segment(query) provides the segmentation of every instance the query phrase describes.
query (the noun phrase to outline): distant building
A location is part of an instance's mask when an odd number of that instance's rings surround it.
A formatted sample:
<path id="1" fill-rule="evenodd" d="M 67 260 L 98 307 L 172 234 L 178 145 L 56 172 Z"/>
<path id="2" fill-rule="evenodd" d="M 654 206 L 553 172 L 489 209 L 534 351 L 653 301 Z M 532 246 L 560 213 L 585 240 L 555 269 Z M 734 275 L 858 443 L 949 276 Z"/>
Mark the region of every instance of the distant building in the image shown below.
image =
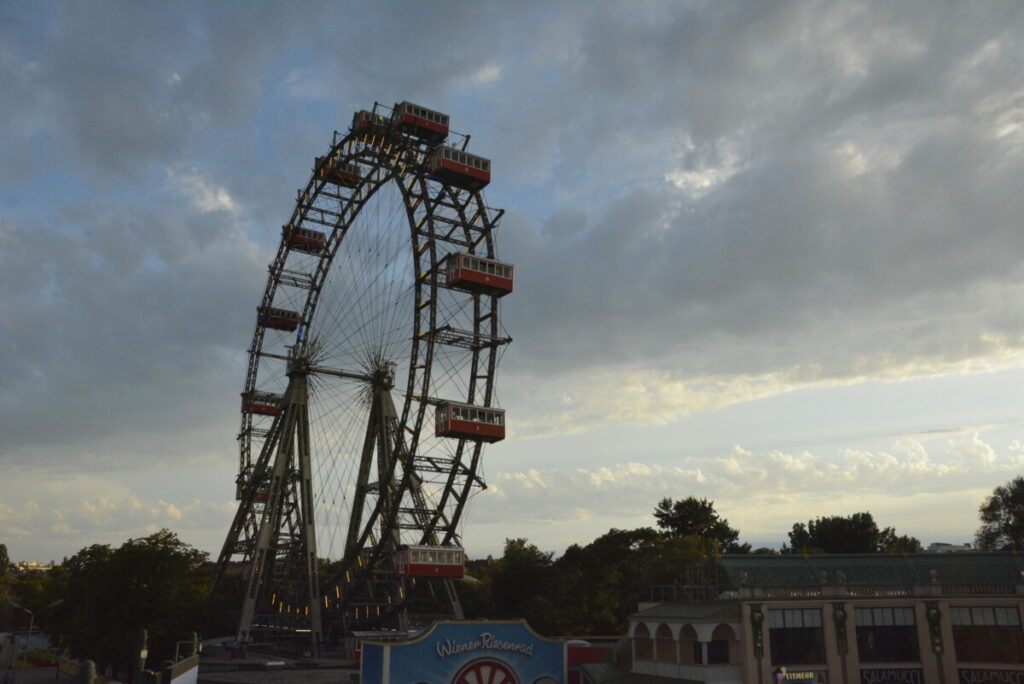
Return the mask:
<path id="1" fill-rule="evenodd" d="M 933 542 L 927 548 L 927 552 L 932 553 L 964 552 L 975 551 L 970 543 L 958 544 L 954 544 L 942 542 Z"/>
<path id="2" fill-rule="evenodd" d="M 950 684 L 974 682 L 1024 682 L 1024 559 L 1012 553 L 962 553 L 957 554 L 768 556 L 752 555 L 724 556 L 718 563 L 729 579 L 719 589 L 720 600 L 667 601 L 631 615 L 629 629 L 633 659 L 630 675 L 591 680 L 594 684 L 650 681 L 755 684 L 792 681 L 844 684 Z"/>

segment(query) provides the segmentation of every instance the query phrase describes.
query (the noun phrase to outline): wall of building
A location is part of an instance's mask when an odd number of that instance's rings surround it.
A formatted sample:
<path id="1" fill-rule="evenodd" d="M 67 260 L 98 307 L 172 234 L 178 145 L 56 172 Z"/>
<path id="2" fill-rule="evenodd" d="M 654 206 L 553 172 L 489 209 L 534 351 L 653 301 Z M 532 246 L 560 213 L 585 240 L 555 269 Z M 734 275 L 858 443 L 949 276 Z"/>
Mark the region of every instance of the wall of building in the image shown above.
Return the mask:
<path id="1" fill-rule="evenodd" d="M 982 681 L 1003 682 L 1024 684 L 1024 654 L 1015 662 L 962 662 L 958 660 L 952 613 L 954 608 L 1001 608 L 1013 610 L 1017 617 L 1016 631 L 1020 632 L 1024 619 L 1024 600 L 1023 596 L 879 597 L 839 600 L 746 600 L 742 602 L 740 647 L 744 682 L 771 682 L 779 667 L 786 666 L 791 676 L 786 681 L 816 681 L 808 674 L 793 677 L 793 673 L 815 673 L 818 681 L 847 684 L 885 684 L 900 682 L 915 684 L 971 684 Z M 856 609 L 875 608 L 910 608 L 913 612 L 918 654 L 917 660 L 875 662 L 861 662 L 858 645 Z M 784 663 L 773 652 L 769 610 L 820 610 L 824 657 L 820 662 Z M 759 640 L 757 634 L 759 622 L 761 633 Z"/>

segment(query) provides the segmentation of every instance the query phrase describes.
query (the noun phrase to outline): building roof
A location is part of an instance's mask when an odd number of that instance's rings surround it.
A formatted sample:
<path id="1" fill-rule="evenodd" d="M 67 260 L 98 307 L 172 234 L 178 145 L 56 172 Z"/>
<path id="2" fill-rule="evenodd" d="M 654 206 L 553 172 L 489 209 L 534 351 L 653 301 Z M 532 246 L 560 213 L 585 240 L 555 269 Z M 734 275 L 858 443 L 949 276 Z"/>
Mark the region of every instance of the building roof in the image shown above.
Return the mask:
<path id="1" fill-rule="evenodd" d="M 727 573 L 734 589 L 744 586 L 779 587 L 833 584 L 868 585 L 971 584 L 1012 585 L 1024 583 L 1024 558 L 1013 553 L 977 553 L 860 554 L 778 555 L 742 554 L 723 556 L 719 562 Z"/>
<path id="2" fill-rule="evenodd" d="M 652 618 L 672 618 L 690 621 L 723 622 L 740 620 L 740 604 L 738 600 L 718 600 L 720 601 L 698 602 L 676 601 L 662 603 L 637 613 L 630 617 L 639 619 Z"/>

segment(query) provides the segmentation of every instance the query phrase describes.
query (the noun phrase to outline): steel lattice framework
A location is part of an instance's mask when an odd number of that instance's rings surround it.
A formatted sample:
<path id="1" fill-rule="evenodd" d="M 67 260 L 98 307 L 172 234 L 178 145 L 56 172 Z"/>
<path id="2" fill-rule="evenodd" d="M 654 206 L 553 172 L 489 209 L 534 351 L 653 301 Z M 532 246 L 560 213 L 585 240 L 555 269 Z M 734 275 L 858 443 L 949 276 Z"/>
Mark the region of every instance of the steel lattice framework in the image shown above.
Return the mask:
<path id="1" fill-rule="evenodd" d="M 395 573 L 391 556 L 403 544 L 459 546 L 459 524 L 470 496 L 482 486 L 480 441 L 435 437 L 432 412 L 442 399 L 486 407 L 495 406 L 495 369 L 508 337 L 500 324 L 497 296 L 447 289 L 440 270 L 447 256 L 458 252 L 496 259 L 494 233 L 503 212 L 486 206 L 481 192 L 453 186 L 429 174 L 424 166 L 434 144 L 382 125 L 335 133 L 327 155 L 318 158 L 308 184 L 301 190 L 269 271 L 259 311 L 290 312 L 298 317 L 291 330 L 270 326 L 261 314 L 253 335 L 243 392 L 237 510 L 219 559 L 218 581 L 233 563 L 242 562 L 246 589 L 237 639 L 249 642 L 256 627 L 310 630 L 314 653 L 326 636 L 362 627 L 406 627 L 416 611 L 462 617 L 452 581 L 417 581 Z M 323 238 L 313 249 L 293 239 L 301 231 Z M 330 170 L 346 169 L 343 182 Z M 462 151 L 470 139 L 462 135 Z"/>

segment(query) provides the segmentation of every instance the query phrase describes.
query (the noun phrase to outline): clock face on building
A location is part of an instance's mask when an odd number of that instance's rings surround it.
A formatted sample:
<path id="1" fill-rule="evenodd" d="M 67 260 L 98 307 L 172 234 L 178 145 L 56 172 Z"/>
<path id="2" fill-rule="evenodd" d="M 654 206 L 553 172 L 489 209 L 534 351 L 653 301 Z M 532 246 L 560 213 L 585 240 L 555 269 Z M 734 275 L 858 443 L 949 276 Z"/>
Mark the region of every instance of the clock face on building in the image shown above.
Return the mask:
<path id="1" fill-rule="evenodd" d="M 489 658 L 483 658 L 472 661 L 462 668 L 452 681 L 452 684 L 520 684 L 513 671 L 504 663 L 498 660 Z"/>

